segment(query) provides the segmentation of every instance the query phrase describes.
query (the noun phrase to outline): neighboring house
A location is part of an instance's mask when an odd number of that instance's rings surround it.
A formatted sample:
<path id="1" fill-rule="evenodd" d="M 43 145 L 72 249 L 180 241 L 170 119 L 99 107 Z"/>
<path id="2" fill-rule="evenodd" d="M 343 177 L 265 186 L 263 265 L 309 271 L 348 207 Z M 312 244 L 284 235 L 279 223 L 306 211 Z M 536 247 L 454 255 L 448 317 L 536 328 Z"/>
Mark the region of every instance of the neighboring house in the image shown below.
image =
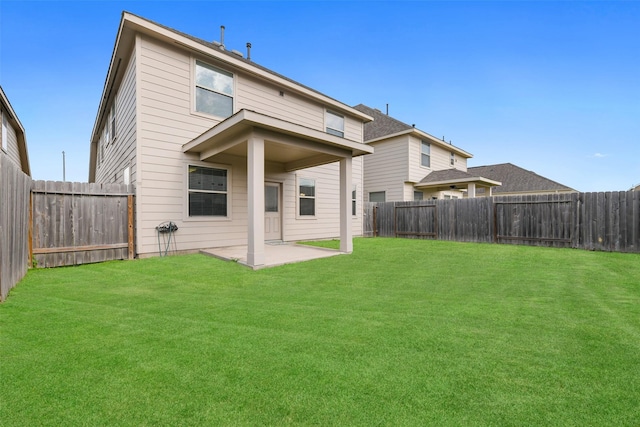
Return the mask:
<path id="1" fill-rule="evenodd" d="M 455 146 L 434 137 L 425 132 L 391 117 L 376 109 L 360 104 L 355 109 L 373 117 L 374 121 L 364 124 L 364 139 L 367 144 L 375 148 L 375 152 L 364 157 L 364 183 L 365 199 L 371 202 L 392 201 L 406 201 L 430 199 L 461 198 L 466 195 L 473 197 L 476 189 L 489 189 L 501 183 L 467 171 L 467 161 L 473 155 Z"/>
<path id="2" fill-rule="evenodd" d="M 228 50 L 221 43 L 204 41 L 124 11 L 121 21 L 91 139 L 89 182 L 133 184 L 136 195 L 136 253 L 144 257 L 158 254 L 157 225 L 172 220 L 178 227 L 174 240 L 178 251 L 247 244 L 247 264 L 254 266 L 264 265 L 264 240 L 290 241 L 340 237 L 340 251 L 352 252 L 352 235 L 362 234 L 362 156 L 374 150 L 363 143 L 363 126 L 371 117 L 329 97 L 258 65 L 235 50 Z"/>
<path id="3" fill-rule="evenodd" d="M 631 191 L 640 191 L 640 184 L 637 185 L 631 188 Z"/>
<path id="4" fill-rule="evenodd" d="M 0 154 L 5 155 L 23 171 L 27 175 L 31 176 L 25 133 L 25 129 L 19 120 L 8 99 L 8 98 L 0 85 L 0 124 L 1 128 L 0 139 Z"/>
<path id="5" fill-rule="evenodd" d="M 491 165 L 472 167 L 468 167 L 468 172 L 477 175 L 481 175 L 496 181 L 500 181 L 502 185 L 493 189 L 491 194 L 481 190 L 477 190 L 477 196 L 502 195 L 530 195 L 539 194 L 572 193 L 577 191 L 564 185 L 517 166 L 509 163 Z"/>

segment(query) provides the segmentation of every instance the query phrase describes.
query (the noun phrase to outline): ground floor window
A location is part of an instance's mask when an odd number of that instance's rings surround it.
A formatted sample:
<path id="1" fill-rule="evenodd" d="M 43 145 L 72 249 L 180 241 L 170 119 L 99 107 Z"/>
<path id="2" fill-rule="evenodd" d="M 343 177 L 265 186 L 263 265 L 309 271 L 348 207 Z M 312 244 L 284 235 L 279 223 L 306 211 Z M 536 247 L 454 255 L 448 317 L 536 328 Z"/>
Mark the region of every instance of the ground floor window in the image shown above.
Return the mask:
<path id="1" fill-rule="evenodd" d="M 225 169 L 211 168 L 192 165 L 189 165 L 188 169 L 189 181 L 189 216 L 227 216 L 228 206 L 228 171 Z"/>
<path id="2" fill-rule="evenodd" d="M 306 178 L 299 178 L 298 182 L 299 192 L 299 216 L 315 216 L 315 180 Z"/>
<path id="3" fill-rule="evenodd" d="M 369 202 L 385 202 L 386 200 L 386 195 L 385 191 L 381 191 L 377 192 L 370 192 L 369 195 Z"/>
<path id="4" fill-rule="evenodd" d="M 357 187 L 355 186 L 353 186 L 352 195 L 352 215 L 355 216 L 356 216 L 357 208 Z"/>
<path id="5" fill-rule="evenodd" d="M 424 197 L 424 193 L 421 191 L 414 191 L 414 195 L 413 200 L 416 201 L 422 201 Z"/>

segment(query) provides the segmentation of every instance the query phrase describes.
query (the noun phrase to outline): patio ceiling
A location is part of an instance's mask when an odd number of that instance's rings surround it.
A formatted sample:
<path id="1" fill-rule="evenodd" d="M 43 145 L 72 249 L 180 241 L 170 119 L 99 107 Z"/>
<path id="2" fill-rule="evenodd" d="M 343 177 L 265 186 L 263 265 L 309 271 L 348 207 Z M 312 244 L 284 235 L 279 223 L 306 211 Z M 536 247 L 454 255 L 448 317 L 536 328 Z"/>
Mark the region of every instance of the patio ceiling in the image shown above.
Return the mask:
<path id="1" fill-rule="evenodd" d="M 342 158 L 359 156 L 373 152 L 373 148 L 361 143 L 336 136 L 317 130 L 252 111 L 243 109 L 210 129 L 191 141 L 183 145 L 183 152 L 199 154 L 200 160 L 206 161 L 222 153 L 243 157 L 247 157 L 247 141 L 251 138 L 263 139 L 265 143 L 265 161 L 282 163 L 286 172 L 324 164 L 334 162 Z"/>

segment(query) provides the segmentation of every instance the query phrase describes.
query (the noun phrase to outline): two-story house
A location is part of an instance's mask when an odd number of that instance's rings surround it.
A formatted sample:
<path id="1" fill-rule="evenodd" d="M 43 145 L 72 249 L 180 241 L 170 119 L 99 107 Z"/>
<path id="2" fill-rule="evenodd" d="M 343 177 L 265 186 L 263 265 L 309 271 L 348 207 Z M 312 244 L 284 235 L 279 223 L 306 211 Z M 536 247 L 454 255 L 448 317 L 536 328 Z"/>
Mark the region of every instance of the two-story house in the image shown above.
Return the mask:
<path id="1" fill-rule="evenodd" d="M 476 189 L 485 189 L 490 193 L 492 187 L 499 186 L 500 182 L 467 172 L 467 160 L 472 157 L 470 153 L 435 137 L 411 125 L 402 122 L 376 109 L 360 104 L 353 108 L 373 118 L 372 122 L 365 124 L 364 131 L 364 142 L 375 148 L 375 152 L 364 157 L 364 190 L 367 201 L 373 202 L 474 197 Z"/>
<path id="2" fill-rule="evenodd" d="M 0 154 L 4 155 L 17 166 L 19 167 L 21 171 L 27 175 L 31 175 L 27 146 L 25 134 L 25 130 L 12 107 L 2 87 L 0 85 L 0 124 L 1 128 L 0 139 Z"/>
<path id="3" fill-rule="evenodd" d="M 256 266 L 264 265 L 265 240 L 289 241 L 340 237 L 340 251 L 352 252 L 352 235 L 362 233 L 362 155 L 374 152 L 371 147 L 363 143 L 364 123 L 373 120 L 370 116 L 321 93 L 263 67 L 238 51 L 229 49 L 220 42 L 207 42 L 124 11 L 120 24 L 91 139 L 89 181 L 129 183 L 135 187 L 135 206 L 136 252 L 141 257 L 159 254 L 156 226 L 170 220 L 178 226 L 174 241 L 178 252 L 237 245 L 247 245 L 247 265 Z"/>

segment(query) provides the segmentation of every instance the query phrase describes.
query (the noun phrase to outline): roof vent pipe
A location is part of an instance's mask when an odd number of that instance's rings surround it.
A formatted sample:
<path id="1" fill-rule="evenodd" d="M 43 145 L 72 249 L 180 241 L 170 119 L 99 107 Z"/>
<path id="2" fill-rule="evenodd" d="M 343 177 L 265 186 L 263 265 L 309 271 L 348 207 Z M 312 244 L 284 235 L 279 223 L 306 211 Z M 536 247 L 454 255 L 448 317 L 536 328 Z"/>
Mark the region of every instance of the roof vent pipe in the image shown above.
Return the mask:
<path id="1" fill-rule="evenodd" d="M 221 34 L 220 39 L 221 47 L 223 50 L 225 45 L 224 42 L 224 36 L 225 26 L 223 25 L 220 26 Z"/>
<path id="2" fill-rule="evenodd" d="M 389 105 L 387 102 L 386 107 L 386 115 L 389 115 Z"/>
<path id="3" fill-rule="evenodd" d="M 246 43 L 247 53 L 247 60 L 251 60 L 250 52 L 251 50 L 251 46 L 252 46 L 250 42 L 248 42 Z"/>

